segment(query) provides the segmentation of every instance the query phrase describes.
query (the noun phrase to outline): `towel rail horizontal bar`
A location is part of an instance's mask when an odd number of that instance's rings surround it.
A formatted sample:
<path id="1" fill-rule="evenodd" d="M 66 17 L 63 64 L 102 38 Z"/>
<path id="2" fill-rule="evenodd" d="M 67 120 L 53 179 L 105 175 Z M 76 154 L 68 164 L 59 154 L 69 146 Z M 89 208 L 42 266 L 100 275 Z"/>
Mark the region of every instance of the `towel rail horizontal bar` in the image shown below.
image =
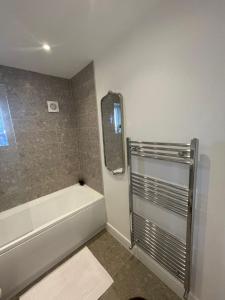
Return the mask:
<path id="1" fill-rule="evenodd" d="M 147 232 L 145 233 L 151 233 L 149 234 L 155 235 L 159 238 L 161 239 L 165 239 L 165 243 L 168 244 L 171 249 L 173 248 L 176 253 L 181 253 L 179 254 L 183 257 L 186 257 L 186 248 L 183 248 L 176 244 L 172 241 L 169 239 L 167 239 L 162 235 L 156 231 L 153 230 L 155 229 L 148 228 L 145 226 L 144 225 L 143 231 Z M 141 224 L 138 226 L 142 225 L 144 224 Z"/>
<path id="2" fill-rule="evenodd" d="M 168 205 L 165 203 L 152 199 L 148 197 L 144 196 L 141 194 L 135 191 L 134 190 L 134 195 L 141 198 L 142 199 L 146 200 L 147 201 L 148 201 L 154 205 L 156 205 L 162 208 L 170 211 L 181 216 L 186 218 L 187 216 L 187 211 L 175 208 L 169 205 Z"/>
<path id="3" fill-rule="evenodd" d="M 182 201 L 179 199 L 166 196 L 165 196 L 159 192 L 155 191 L 152 191 L 151 189 L 143 187 L 142 185 L 139 185 L 133 182 L 132 185 L 132 190 L 134 190 L 138 191 L 143 194 L 150 197 L 150 198 L 162 201 L 168 204 L 169 205 L 186 210 L 187 210 L 188 206 L 187 202 L 186 201 Z"/>
<path id="4" fill-rule="evenodd" d="M 146 252 L 156 261 L 162 266 L 165 268 L 180 281 L 183 283 L 184 283 L 185 277 L 186 276 L 182 274 L 167 261 L 168 260 L 163 259 L 153 251 L 141 243 L 141 241 L 136 241 L 136 244 L 140 247 Z"/>
<path id="5" fill-rule="evenodd" d="M 151 244 L 146 243 L 146 241 L 141 239 L 141 236 L 138 236 L 136 240 L 137 241 L 141 242 L 145 247 L 151 250 L 160 257 L 164 259 L 176 270 L 181 274 L 184 276 L 185 276 L 185 268 L 184 268 L 178 264 L 179 263 L 174 260 L 173 260 L 166 254 L 162 251 L 161 252 L 158 248 Z"/>
<path id="6" fill-rule="evenodd" d="M 133 212 L 133 216 L 135 221 L 138 221 L 144 223 L 144 226 L 152 230 L 153 230 L 164 237 L 164 238 L 173 243 L 179 248 L 183 249 L 184 252 L 186 252 L 186 246 L 184 242 L 182 240 L 170 233 L 161 228 L 150 220 L 143 217 L 137 213 L 135 212 Z"/>
<path id="7" fill-rule="evenodd" d="M 168 204 L 164 202 L 159 200 L 159 198 L 156 199 L 156 198 L 150 196 L 144 195 L 141 193 L 140 193 L 133 189 L 133 191 L 134 195 L 135 195 L 142 198 L 142 199 L 147 200 L 154 204 L 166 209 L 172 211 L 172 212 L 182 216 L 182 217 L 186 217 L 187 215 L 187 210 L 174 207 L 173 206 Z"/>
<path id="8" fill-rule="evenodd" d="M 147 241 L 144 236 L 139 233 L 136 233 L 135 235 L 135 239 L 138 240 L 142 241 L 146 246 L 147 247 L 151 248 L 152 250 L 156 252 L 161 256 L 166 259 L 177 269 L 178 269 L 185 274 L 185 261 L 184 263 L 180 263 L 180 261 L 172 255 L 171 255 L 169 251 L 167 251 L 161 247 L 154 241 Z"/>
<path id="9" fill-rule="evenodd" d="M 159 151 L 155 149 L 153 150 L 155 151 L 150 151 L 147 149 L 143 147 L 133 146 L 131 149 L 132 152 L 140 152 L 144 154 L 154 154 L 164 156 L 168 156 L 176 158 L 190 158 L 190 152 L 189 152 L 186 150 L 180 150 L 168 149 L 164 149 L 164 151 Z"/>
<path id="10" fill-rule="evenodd" d="M 181 204 L 182 205 L 188 205 L 188 196 L 181 195 L 174 192 L 169 191 L 165 190 L 164 189 L 142 181 L 137 179 L 132 178 L 131 180 L 132 186 L 135 185 L 142 189 L 146 191 L 148 191 L 154 194 L 159 195 L 173 201 L 177 201 L 176 202 Z"/>
<path id="11" fill-rule="evenodd" d="M 173 191 L 158 185 L 153 184 L 155 183 L 148 182 L 144 180 L 138 178 L 132 177 L 131 178 L 132 183 L 138 184 L 144 188 L 152 190 L 153 192 L 157 192 L 157 191 L 162 193 L 168 196 L 178 199 L 178 201 L 187 203 L 188 201 L 188 195 L 185 195 L 178 192 L 178 194 L 174 189 Z"/>
<path id="12" fill-rule="evenodd" d="M 169 244 L 163 243 L 163 242 L 160 238 L 155 235 L 152 234 L 145 231 L 143 231 L 139 228 L 138 227 L 135 231 L 135 234 L 141 235 L 146 241 L 148 243 L 154 243 L 156 244 L 163 249 L 166 248 L 166 252 L 168 252 L 173 258 L 174 259 L 180 263 L 181 263 L 182 267 L 184 267 L 185 269 L 186 256 L 178 252 L 171 248 Z"/>
<path id="13" fill-rule="evenodd" d="M 167 191 L 171 191 L 175 190 L 177 194 L 178 192 L 182 194 L 180 195 L 188 196 L 189 189 L 187 187 L 176 185 L 175 184 L 160 180 L 158 178 L 154 178 L 152 177 L 139 174 L 133 172 L 132 174 L 131 172 L 131 177 L 134 178 L 138 178 L 144 181 L 149 182 L 154 185 L 164 187 L 162 188 L 169 190 Z"/>
<path id="14" fill-rule="evenodd" d="M 154 189 L 145 186 L 141 184 L 134 182 L 132 182 L 132 189 L 134 189 L 138 190 L 142 193 L 146 194 L 152 198 L 159 199 L 169 204 L 170 205 L 172 205 L 186 209 L 188 208 L 188 204 L 187 201 L 179 199 L 180 198 L 171 197 L 171 195 L 168 195 L 161 192 L 157 190 L 152 190 Z"/>
<path id="15" fill-rule="evenodd" d="M 168 243 L 163 243 L 163 241 L 160 236 L 156 236 L 156 239 L 162 241 L 160 242 L 164 245 L 162 246 L 166 246 L 167 248 L 168 249 L 174 253 L 176 253 L 177 257 L 177 259 L 183 262 L 186 262 L 186 255 L 175 248 L 176 250 L 174 251 L 174 248 Z M 149 240 L 148 233 L 146 233 L 145 236 L 146 240 Z M 154 240 L 153 236 L 154 232 L 151 237 L 152 237 L 153 241 Z M 138 229 L 137 228 L 136 234 L 138 233 Z M 174 252 L 176 251 L 177 251 L 179 252 Z"/>
<path id="16" fill-rule="evenodd" d="M 155 145 L 152 146 L 140 144 L 136 145 L 132 144 L 131 146 L 134 148 L 139 148 L 149 150 L 147 149 L 157 151 L 174 152 L 182 153 L 186 152 L 190 154 L 190 148 L 188 147 L 161 147 L 157 145 L 153 146 Z"/>
<path id="17" fill-rule="evenodd" d="M 130 141 L 130 145 L 132 146 L 133 144 L 137 144 L 152 145 L 166 146 L 177 147 L 181 147 L 190 148 L 190 143 L 168 143 L 158 142 L 154 142 L 138 141 L 132 141 L 134 140 Z"/>
<path id="18" fill-rule="evenodd" d="M 151 194 L 142 192 L 133 187 L 133 193 L 142 199 L 147 200 L 156 204 L 163 207 L 173 211 L 176 213 L 181 214 L 184 216 L 186 216 L 188 209 L 187 207 L 181 207 L 177 205 L 174 205 L 174 202 L 169 201 L 160 197 L 157 197 Z"/>
<path id="19" fill-rule="evenodd" d="M 167 186 L 169 188 L 176 189 L 184 192 L 188 192 L 190 190 L 187 187 L 179 185 L 169 182 L 162 180 L 158 178 L 152 177 L 145 175 L 140 174 L 133 172 L 132 171 L 131 176 L 134 176 L 146 179 L 147 180 L 151 181 L 160 185 Z"/>
<path id="20" fill-rule="evenodd" d="M 178 154 L 181 152 L 174 152 L 176 151 L 171 152 L 167 151 L 162 152 L 158 151 L 150 151 L 144 150 L 141 148 L 137 147 L 133 147 L 131 150 L 131 153 L 139 153 L 145 155 L 156 155 L 164 157 L 170 157 L 176 159 L 174 158 L 179 159 L 186 159 L 190 158 L 190 156 L 186 156 Z"/>
<path id="21" fill-rule="evenodd" d="M 135 153 L 131 152 L 132 155 L 138 157 L 140 157 L 145 158 L 143 157 L 154 159 L 167 161 L 177 163 L 185 164 L 190 165 L 192 164 L 192 160 L 183 159 L 179 158 L 181 159 L 170 157 L 171 156 L 166 157 L 155 154 L 150 155 L 149 153 L 149 155 L 141 153 Z"/>

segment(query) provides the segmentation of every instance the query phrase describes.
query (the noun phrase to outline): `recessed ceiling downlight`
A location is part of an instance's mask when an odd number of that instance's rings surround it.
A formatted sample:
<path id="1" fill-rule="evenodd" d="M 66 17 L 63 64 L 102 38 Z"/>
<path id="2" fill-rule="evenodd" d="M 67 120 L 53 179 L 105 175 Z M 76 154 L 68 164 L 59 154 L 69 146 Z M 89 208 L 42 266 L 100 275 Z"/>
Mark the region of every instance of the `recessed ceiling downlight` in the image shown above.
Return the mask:
<path id="1" fill-rule="evenodd" d="M 45 43 L 42 45 L 42 49 L 46 51 L 47 52 L 48 52 L 52 49 L 51 48 L 47 43 Z"/>

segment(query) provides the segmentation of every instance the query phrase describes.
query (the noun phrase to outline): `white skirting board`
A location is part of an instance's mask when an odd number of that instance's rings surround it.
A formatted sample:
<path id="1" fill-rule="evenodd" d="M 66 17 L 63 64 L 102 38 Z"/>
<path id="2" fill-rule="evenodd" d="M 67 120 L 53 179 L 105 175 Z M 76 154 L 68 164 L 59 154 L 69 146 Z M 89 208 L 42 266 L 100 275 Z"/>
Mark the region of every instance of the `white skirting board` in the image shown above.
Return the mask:
<path id="1" fill-rule="evenodd" d="M 135 246 L 132 250 L 129 249 L 130 245 L 130 240 L 128 239 L 122 234 L 114 227 L 111 224 L 107 223 L 106 228 L 109 233 L 116 239 L 128 250 L 147 267 L 151 271 L 173 291 L 182 299 L 183 299 L 184 289 L 181 283 L 177 280 L 168 272 L 163 268 L 148 255 L 143 251 L 139 248 Z M 199 300 L 199 299 L 195 297 L 191 292 L 189 295 L 189 300 Z"/>

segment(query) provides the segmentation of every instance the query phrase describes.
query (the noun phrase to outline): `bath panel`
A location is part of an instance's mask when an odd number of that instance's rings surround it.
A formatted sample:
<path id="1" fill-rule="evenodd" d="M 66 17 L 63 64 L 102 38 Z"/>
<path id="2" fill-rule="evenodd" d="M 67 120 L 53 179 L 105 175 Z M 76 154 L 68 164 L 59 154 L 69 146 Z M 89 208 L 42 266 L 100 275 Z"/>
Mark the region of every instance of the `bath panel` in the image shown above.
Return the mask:
<path id="1" fill-rule="evenodd" d="M 0 219 L 2 223 L 7 221 L 7 217 L 13 219 L 13 215 L 18 218 L 18 214 L 22 213 L 23 217 L 25 209 L 29 211 L 29 217 L 33 225 L 33 229 L 30 228 L 30 222 L 27 222 L 29 229 L 28 234 L 25 229 L 25 234 L 21 236 L 21 231 L 19 237 L 0 248 L 0 287 L 2 290 L 2 299 L 6 300 L 9 299 L 56 264 L 105 227 L 105 205 L 103 196 L 87 186 L 80 187 L 78 184 L 73 186 L 35 200 L 16 208 L 0 214 Z M 21 226 L 18 221 L 17 227 Z"/>

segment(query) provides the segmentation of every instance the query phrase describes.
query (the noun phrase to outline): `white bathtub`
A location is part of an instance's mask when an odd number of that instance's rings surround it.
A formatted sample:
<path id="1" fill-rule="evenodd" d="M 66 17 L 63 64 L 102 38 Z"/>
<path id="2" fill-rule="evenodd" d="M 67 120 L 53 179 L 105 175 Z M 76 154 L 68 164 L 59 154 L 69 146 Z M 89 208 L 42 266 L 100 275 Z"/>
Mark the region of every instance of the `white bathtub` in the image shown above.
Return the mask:
<path id="1" fill-rule="evenodd" d="M 0 214 L 0 289 L 2 289 L 2 299 L 9 299 L 22 289 L 81 245 L 105 227 L 105 205 L 103 196 L 87 186 L 74 185 L 70 187 L 40 198 L 1 213 Z"/>

